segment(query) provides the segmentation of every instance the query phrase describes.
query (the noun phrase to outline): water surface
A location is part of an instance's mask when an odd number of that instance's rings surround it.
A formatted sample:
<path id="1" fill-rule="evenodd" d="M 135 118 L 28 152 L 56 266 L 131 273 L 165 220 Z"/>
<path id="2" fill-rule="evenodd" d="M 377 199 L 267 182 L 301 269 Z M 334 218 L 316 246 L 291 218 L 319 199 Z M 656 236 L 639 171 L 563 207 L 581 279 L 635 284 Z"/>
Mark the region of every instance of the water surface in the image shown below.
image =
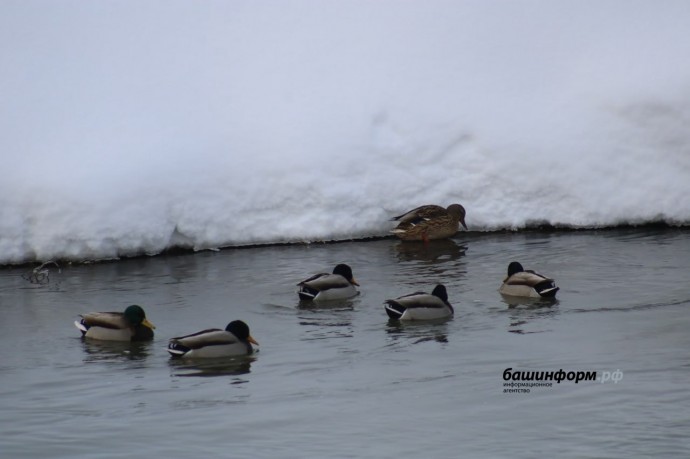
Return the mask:
<path id="1" fill-rule="evenodd" d="M 456 239 L 423 245 L 390 240 L 252 248 L 128 260 L 51 269 L 49 282 L 35 285 L 22 278 L 26 268 L 0 270 L 0 338 L 4 352 L 0 362 L 0 449 L 7 458 L 218 457 L 290 458 L 319 457 L 462 457 L 512 458 L 687 457 L 690 453 L 690 352 L 690 283 L 690 231 L 644 229 L 554 233 L 461 234 Z M 250 359 L 188 363 L 168 359 L 166 339 L 210 327 L 223 327 L 232 319 L 244 319 L 261 345 L 259 353 Z M 133 344 L 84 342 L 72 323 L 80 312 L 123 309 L 134 302 L 143 305 L 157 329 L 154 342 Z M 446 322 L 402 325 L 389 321 L 382 306 L 383 300 L 421 289 L 430 291 L 438 281 L 446 285 L 457 316 Z M 339 261 L 351 264 L 362 294 L 352 300 L 315 307 L 298 301 L 294 284 L 313 273 L 331 269 Z M 561 288 L 556 302 L 513 302 L 496 292 L 511 260 L 556 278 Z M 525 393 L 504 393 L 503 371 L 507 370 L 622 372 L 620 381 L 565 381 Z"/>

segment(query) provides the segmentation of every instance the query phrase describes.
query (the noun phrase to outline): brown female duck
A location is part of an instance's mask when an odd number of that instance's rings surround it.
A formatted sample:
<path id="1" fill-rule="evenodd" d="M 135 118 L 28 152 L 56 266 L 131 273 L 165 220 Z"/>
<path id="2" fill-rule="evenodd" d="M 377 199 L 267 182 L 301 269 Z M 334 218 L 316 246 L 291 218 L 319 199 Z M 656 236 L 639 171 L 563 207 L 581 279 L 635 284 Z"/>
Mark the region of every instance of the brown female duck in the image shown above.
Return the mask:
<path id="1" fill-rule="evenodd" d="M 393 218 L 392 221 L 399 221 L 398 225 L 392 232 L 398 237 L 403 240 L 418 240 L 427 241 L 437 239 L 449 238 L 456 234 L 458 230 L 458 224 L 461 224 L 467 230 L 465 219 L 466 212 L 463 206 L 459 204 L 451 204 L 447 209 L 437 205 L 424 205 Z"/>

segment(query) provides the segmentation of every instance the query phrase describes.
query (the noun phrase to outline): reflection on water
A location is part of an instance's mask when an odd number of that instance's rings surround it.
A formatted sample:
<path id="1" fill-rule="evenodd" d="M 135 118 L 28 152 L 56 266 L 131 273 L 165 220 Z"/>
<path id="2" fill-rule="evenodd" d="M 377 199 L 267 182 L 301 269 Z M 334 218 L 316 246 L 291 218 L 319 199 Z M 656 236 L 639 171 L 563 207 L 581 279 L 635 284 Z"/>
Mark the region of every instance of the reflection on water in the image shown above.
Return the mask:
<path id="1" fill-rule="evenodd" d="M 402 322 L 398 320 L 389 319 L 385 331 L 393 343 L 404 340 L 408 343 L 415 344 L 432 341 L 443 343 L 448 343 L 448 334 L 447 325 L 452 318 L 437 319 L 439 320 Z"/>
<path id="2" fill-rule="evenodd" d="M 249 374 L 251 370 L 251 365 L 257 358 L 253 356 L 240 356 L 242 357 L 226 358 L 198 359 L 178 359 L 170 358 L 169 363 L 172 372 L 172 376 L 191 377 L 235 376 Z M 248 381 L 245 379 L 236 379 L 232 384 L 242 384 Z"/>
<path id="3" fill-rule="evenodd" d="M 352 315 L 354 311 L 356 300 L 352 299 L 345 300 L 321 301 L 320 302 L 308 301 L 299 301 L 297 317 L 301 326 L 307 327 L 301 339 L 304 340 L 310 340 L 334 338 L 351 338 L 354 334 L 354 330 L 352 320 Z"/>
<path id="4" fill-rule="evenodd" d="M 345 300 L 319 301 L 310 301 L 300 300 L 297 306 L 298 309 L 303 310 L 313 311 L 338 310 L 354 310 L 354 303 L 355 303 L 353 299 L 347 299 Z"/>
<path id="5" fill-rule="evenodd" d="M 152 342 L 141 342 L 105 341 L 81 338 L 86 355 L 83 362 L 95 362 L 131 360 L 142 360 L 148 357 L 151 352 Z"/>
<path id="6" fill-rule="evenodd" d="M 423 284 L 429 291 L 436 283 L 446 283 L 450 279 L 457 279 L 467 274 L 464 259 L 467 249 L 467 244 L 458 244 L 452 240 L 434 240 L 427 243 L 412 241 L 401 241 L 394 246 L 395 254 L 399 264 L 395 274 L 400 278 L 400 282 L 419 290 Z M 400 292 L 401 295 L 410 292 Z"/>
<path id="7" fill-rule="evenodd" d="M 521 307 L 531 309 L 548 307 L 552 307 L 558 305 L 558 300 L 555 298 L 536 298 L 520 297 L 501 294 L 502 300 L 503 303 L 507 304 L 509 309 Z"/>
<path id="8" fill-rule="evenodd" d="M 458 245 L 455 241 L 448 239 L 442 240 L 432 240 L 427 243 L 415 241 L 402 241 L 395 246 L 398 260 L 403 262 L 416 261 L 422 261 L 432 263 L 441 263 L 458 259 L 466 254 L 467 249 L 467 245 L 463 244 Z"/>
<path id="9" fill-rule="evenodd" d="M 530 329 L 537 323 L 543 326 L 543 319 L 555 317 L 559 312 L 554 306 L 558 306 L 558 300 L 554 298 L 527 298 L 502 295 L 502 301 L 508 305 L 509 318 L 510 322 L 508 328 L 509 333 L 523 334 L 538 333 L 546 331 L 546 329 Z"/>

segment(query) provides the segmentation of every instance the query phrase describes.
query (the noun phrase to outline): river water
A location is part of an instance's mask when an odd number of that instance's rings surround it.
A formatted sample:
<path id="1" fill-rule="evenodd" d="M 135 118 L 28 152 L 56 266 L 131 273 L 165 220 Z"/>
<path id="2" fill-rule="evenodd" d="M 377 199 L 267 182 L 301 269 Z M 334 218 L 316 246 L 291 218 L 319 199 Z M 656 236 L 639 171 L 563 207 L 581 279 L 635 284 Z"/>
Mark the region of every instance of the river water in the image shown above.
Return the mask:
<path id="1" fill-rule="evenodd" d="M 255 458 L 379 458 L 690 457 L 690 231 L 673 229 L 627 229 L 599 231 L 501 233 L 461 233 L 453 240 L 419 244 L 387 240 L 234 249 L 52 268 L 42 285 L 25 280 L 26 268 L 0 269 L 0 404 L 0 449 L 3 458 L 251 457 Z M 183 363 L 168 359 L 167 338 L 225 324 L 234 319 L 246 320 L 261 349 L 252 359 Z M 141 304 L 157 328 L 154 342 L 137 344 L 84 342 L 72 323 L 81 312 L 123 309 L 133 303 Z M 400 325 L 387 320 L 383 300 L 419 290 L 430 290 L 438 282 L 446 285 L 457 315 L 446 322 Z M 315 307 L 298 302 L 294 284 L 316 272 L 329 271 L 340 261 L 351 265 L 362 292 L 353 300 Z M 561 288 L 554 303 L 518 303 L 502 297 L 497 290 L 511 260 L 555 278 Z M 523 372 L 597 372 L 597 381 L 551 381 L 550 386 L 506 386 L 505 370 Z"/>

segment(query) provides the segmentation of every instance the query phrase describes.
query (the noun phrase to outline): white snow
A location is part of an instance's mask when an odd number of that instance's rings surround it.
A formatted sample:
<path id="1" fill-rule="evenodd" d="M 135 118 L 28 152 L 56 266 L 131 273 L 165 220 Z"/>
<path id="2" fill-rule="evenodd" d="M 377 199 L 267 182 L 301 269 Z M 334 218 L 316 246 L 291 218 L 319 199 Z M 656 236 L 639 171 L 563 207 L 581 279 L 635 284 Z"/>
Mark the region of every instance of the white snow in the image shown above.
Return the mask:
<path id="1" fill-rule="evenodd" d="M 115 2 L 4 0 L 0 10 L 0 264 L 63 258 L 82 260 L 157 253 L 173 245 L 201 249 L 247 244 L 344 239 L 388 234 L 390 217 L 422 204 L 464 204 L 470 230 L 520 229 L 537 221 L 576 227 L 595 227 L 660 220 L 679 225 L 690 225 L 690 1 L 423 1 L 238 1 L 120 0 Z"/>

